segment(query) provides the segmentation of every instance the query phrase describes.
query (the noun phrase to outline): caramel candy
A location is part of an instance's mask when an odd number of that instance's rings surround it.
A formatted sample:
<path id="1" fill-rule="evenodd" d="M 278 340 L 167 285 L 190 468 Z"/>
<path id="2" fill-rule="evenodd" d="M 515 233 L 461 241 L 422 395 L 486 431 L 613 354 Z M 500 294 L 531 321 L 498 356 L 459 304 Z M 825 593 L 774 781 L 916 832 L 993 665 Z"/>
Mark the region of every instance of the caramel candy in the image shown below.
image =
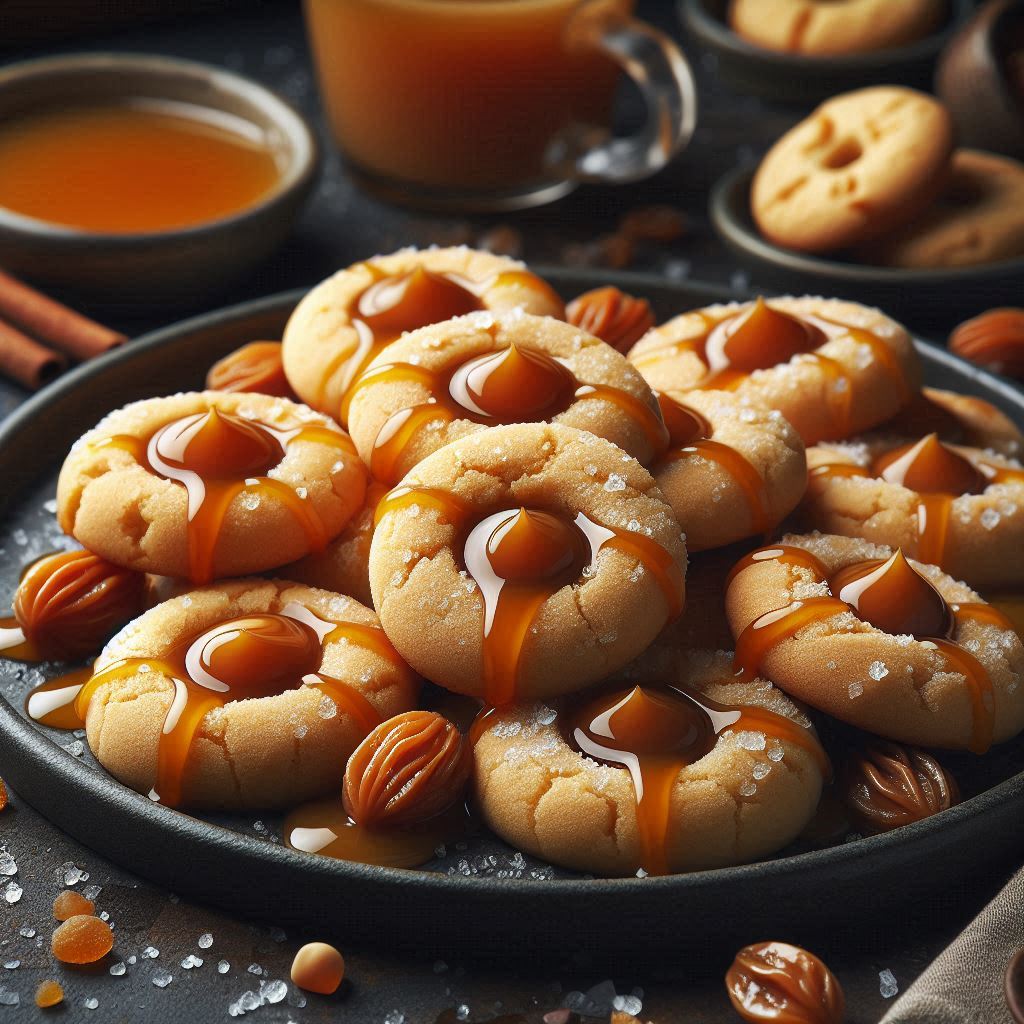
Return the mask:
<path id="1" fill-rule="evenodd" d="M 81 658 L 96 654 L 103 643 L 123 625 L 143 611 L 145 579 L 143 574 L 121 568 L 87 551 L 79 550 L 46 556 L 31 565 L 18 586 L 13 603 L 14 613 L 26 636 L 42 657 Z"/>
<path id="2" fill-rule="evenodd" d="M 82 915 L 89 916 L 95 913 L 95 903 L 73 890 L 65 890 L 56 897 L 53 904 L 53 914 L 56 920 L 63 922 L 74 916 Z"/>
<path id="3" fill-rule="evenodd" d="M 54 955 L 61 962 L 75 964 L 88 964 L 96 962 L 109 953 L 113 946 L 113 934 L 108 923 L 96 917 L 84 915 L 77 915 L 69 918 L 54 931 L 51 941 L 51 948 Z"/>
<path id="4" fill-rule="evenodd" d="M 947 809 L 960 801 L 956 782 L 930 754 L 914 748 L 880 740 L 870 742 L 847 756 L 840 784 L 841 796 L 859 828 L 868 833 L 885 832 L 922 819 Z"/>
<path id="5" fill-rule="evenodd" d="M 465 788 L 470 769 L 471 751 L 456 727 L 441 715 L 427 711 L 412 711 L 394 717 L 375 728 L 352 754 L 345 771 L 343 794 L 345 809 L 358 825 L 401 827 L 428 820 L 455 804 Z"/>
<path id="6" fill-rule="evenodd" d="M 837 979 L 820 959 L 802 948 L 782 942 L 763 942 L 744 947 L 737 954 L 725 977 L 726 989 L 735 1010 L 747 1022 L 773 1021 L 777 1024 L 842 1024 L 845 1006 L 844 995 Z"/>
<path id="7" fill-rule="evenodd" d="M 207 375 L 206 386 L 210 389 L 228 392 L 253 392 L 274 396 L 293 398 L 293 393 L 284 373 L 280 341 L 253 341 L 230 353 L 212 366 Z"/>
<path id="8" fill-rule="evenodd" d="M 334 946 L 321 942 L 312 942 L 301 947 L 296 954 L 291 969 L 291 979 L 296 986 L 307 991 L 325 995 L 333 994 L 341 984 L 345 973 L 345 963 L 342 955 Z"/>
<path id="9" fill-rule="evenodd" d="M 1014 308 L 996 308 L 987 311 L 959 325 L 949 336 L 949 347 L 952 352 L 972 362 L 1019 379 L 1024 375 L 1024 309 Z"/>
<path id="10" fill-rule="evenodd" d="M 613 286 L 608 286 L 589 291 L 580 295 L 566 306 L 566 318 L 568 322 L 603 340 L 624 354 L 649 330 L 654 326 L 655 320 L 648 301 L 632 296 Z"/>
<path id="11" fill-rule="evenodd" d="M 38 1008 L 48 1008 L 60 1004 L 64 998 L 64 992 L 62 987 L 58 982 L 51 980 L 44 980 L 37 988 L 35 996 L 35 1002 Z"/>

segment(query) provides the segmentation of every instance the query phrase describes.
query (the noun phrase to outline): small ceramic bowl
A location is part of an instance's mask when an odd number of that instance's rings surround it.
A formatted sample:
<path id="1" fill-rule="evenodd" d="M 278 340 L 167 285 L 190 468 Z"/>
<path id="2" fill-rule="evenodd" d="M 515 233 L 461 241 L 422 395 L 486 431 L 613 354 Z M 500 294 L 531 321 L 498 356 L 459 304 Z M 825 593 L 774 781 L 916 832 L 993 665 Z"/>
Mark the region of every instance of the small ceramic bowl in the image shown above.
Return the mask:
<path id="1" fill-rule="evenodd" d="M 731 30 L 727 20 L 728 0 L 678 0 L 679 15 L 687 31 L 703 50 L 716 56 L 719 74 L 735 91 L 781 102 L 810 106 L 832 95 L 873 84 L 897 84 L 929 88 L 936 57 L 946 42 L 972 9 L 971 0 L 948 0 L 948 19 L 938 31 L 906 45 L 867 53 L 821 57 L 774 51 L 749 43 Z"/>
<path id="2" fill-rule="evenodd" d="M 754 169 L 746 167 L 727 172 L 712 188 L 709 211 L 714 229 L 749 269 L 756 286 L 784 292 L 841 297 L 876 306 L 920 332 L 943 338 L 957 322 L 998 305 L 1019 305 L 1024 272 L 1024 258 L 976 266 L 924 269 L 886 268 L 844 261 L 837 257 L 823 257 L 784 249 L 765 240 L 758 232 L 751 213 L 749 198 Z"/>
<path id="3" fill-rule="evenodd" d="M 84 296 L 116 295 L 119 302 L 193 303 L 233 282 L 266 258 L 283 241 L 314 181 L 320 155 L 315 137 L 307 122 L 281 99 L 263 87 L 238 75 L 194 62 L 146 55 L 99 53 L 42 58 L 0 68 L 0 122 L 27 112 L 81 103 L 118 101 L 130 97 L 191 104 L 244 119 L 259 131 L 274 154 L 281 173 L 271 190 L 258 202 L 224 218 L 181 229 L 133 234 L 108 234 L 82 230 L 27 217 L 0 206 L 0 266 L 42 285 L 53 285 Z"/>

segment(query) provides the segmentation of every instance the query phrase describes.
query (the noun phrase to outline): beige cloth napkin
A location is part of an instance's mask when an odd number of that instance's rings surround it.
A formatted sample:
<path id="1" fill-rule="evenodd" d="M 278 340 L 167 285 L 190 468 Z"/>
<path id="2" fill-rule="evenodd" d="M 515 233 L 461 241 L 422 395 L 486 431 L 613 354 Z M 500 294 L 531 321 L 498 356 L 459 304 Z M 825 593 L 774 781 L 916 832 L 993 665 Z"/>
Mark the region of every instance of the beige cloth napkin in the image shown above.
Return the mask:
<path id="1" fill-rule="evenodd" d="M 1003 993 L 1004 972 L 1011 958 L 1024 944 L 1024 869 L 1022 869 L 896 1002 L 880 1024 L 1013 1024 Z"/>

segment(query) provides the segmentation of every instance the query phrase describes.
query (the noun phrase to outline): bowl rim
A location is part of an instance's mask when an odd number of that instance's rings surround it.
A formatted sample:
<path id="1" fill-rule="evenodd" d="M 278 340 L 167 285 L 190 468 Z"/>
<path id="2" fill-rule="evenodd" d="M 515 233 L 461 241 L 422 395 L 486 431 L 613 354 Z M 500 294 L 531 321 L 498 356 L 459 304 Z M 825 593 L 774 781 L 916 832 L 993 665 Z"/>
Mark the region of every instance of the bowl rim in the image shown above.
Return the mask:
<path id="1" fill-rule="evenodd" d="M 948 13 L 941 25 L 927 35 L 896 47 L 860 53 L 817 56 L 773 50 L 748 42 L 732 30 L 726 22 L 715 17 L 706 9 L 705 0 L 677 0 L 680 20 L 703 42 L 732 57 L 748 61 L 756 61 L 779 70 L 818 73 L 830 76 L 839 73 L 885 69 L 897 64 L 915 62 L 936 56 L 950 36 L 967 20 L 972 9 L 969 0 L 948 0 Z"/>
<path id="2" fill-rule="evenodd" d="M 1019 275 L 1024 279 L 1024 257 L 974 265 L 930 268 L 898 268 L 851 263 L 786 249 L 769 242 L 748 228 L 742 215 L 737 213 L 737 203 L 749 211 L 749 188 L 757 167 L 750 165 L 740 165 L 726 172 L 713 184 L 709 194 L 709 216 L 713 227 L 726 243 L 764 264 L 769 264 L 790 273 L 808 275 L 821 280 L 836 279 L 864 286 L 958 285 L 968 282 L 981 282 L 1004 276 Z"/>
<path id="3" fill-rule="evenodd" d="M 53 77 L 74 78 L 83 73 L 98 72 L 118 73 L 131 72 L 165 78 L 173 76 L 207 82 L 218 93 L 231 93 L 260 108 L 288 142 L 289 162 L 270 189 L 256 201 L 228 215 L 177 228 L 131 232 L 105 232 L 82 229 L 25 215 L 0 205 L 0 231 L 13 237 L 65 246 L 131 248 L 200 238 L 251 219 L 263 216 L 308 188 L 317 172 L 321 157 L 321 147 L 310 121 L 278 93 L 259 82 L 229 70 L 189 59 L 137 52 L 89 51 L 25 59 L 0 68 L 0 93 L 16 92 L 31 81 Z M 212 110 L 226 112 L 211 97 L 196 106 L 206 106 Z M 153 98 L 174 99 L 155 88 Z"/>
<path id="4" fill-rule="evenodd" d="M 750 863 L 661 876 L 556 878 L 543 881 L 481 878 L 362 864 L 315 855 L 268 843 L 207 820 L 153 802 L 102 772 L 83 771 L 80 762 L 27 720 L 0 693 L 0 738 L 18 747 L 19 776 L 27 762 L 65 788 L 78 788 L 97 800 L 114 804 L 120 813 L 140 816 L 145 826 L 173 832 L 204 852 L 226 847 L 241 858 L 267 861 L 283 867 L 300 865 L 324 883 L 339 879 L 392 890 L 410 884 L 437 895 L 500 895 L 505 907 L 527 910 L 539 894 L 554 899 L 643 893 L 683 899 L 688 892 L 728 882 L 799 880 L 804 869 L 825 866 L 838 873 L 865 855 L 881 858 L 901 849 L 923 851 L 930 837 L 947 828 L 965 827 L 968 822 L 1024 795 L 1024 772 L 1018 773 L 944 811 L 886 833 L 864 837 L 836 846 L 762 859 Z M 223 307 L 150 331 L 128 344 L 78 366 L 32 396 L 0 422 L 0 447 L 18 443 L 18 435 L 44 414 L 51 402 L 101 378 L 109 368 L 137 361 L 143 365 L 148 353 L 171 345 L 188 333 L 226 325 L 262 314 L 291 310 L 308 290 L 293 289 Z M 1024 401 L 1018 387 L 928 341 L 914 337 L 927 362 L 946 367 L 982 385 L 1022 414 Z M 672 290 L 675 284 L 650 273 L 610 272 L 611 279 L 643 295 L 643 288 Z M 536 272 L 574 286 L 593 280 L 593 271 L 568 271 L 537 264 Z M 708 287 L 693 279 L 685 286 Z"/>

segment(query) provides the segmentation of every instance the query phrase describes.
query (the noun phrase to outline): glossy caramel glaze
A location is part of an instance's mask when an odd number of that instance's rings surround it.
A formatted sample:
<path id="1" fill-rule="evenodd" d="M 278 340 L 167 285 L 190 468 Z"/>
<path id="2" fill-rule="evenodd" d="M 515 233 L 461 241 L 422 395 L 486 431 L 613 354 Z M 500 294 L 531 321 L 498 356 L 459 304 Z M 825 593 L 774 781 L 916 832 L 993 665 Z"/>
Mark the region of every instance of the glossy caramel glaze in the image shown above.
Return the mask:
<path id="1" fill-rule="evenodd" d="M 35 661 L 50 659 L 74 660 L 95 654 L 106 640 L 143 610 L 145 578 L 142 574 L 123 569 L 87 551 L 78 550 L 49 555 L 35 561 L 24 571 L 13 601 L 13 617 L 0 619 L 0 656 L 18 660 Z"/>
<path id="2" fill-rule="evenodd" d="M 487 705 L 500 706 L 516 701 L 522 653 L 540 606 L 564 586 L 574 584 L 605 548 L 617 549 L 639 561 L 658 583 L 672 619 L 683 611 L 683 575 L 670 554 L 658 543 L 640 533 L 602 526 L 581 512 L 572 517 L 565 513 L 533 508 L 503 509 L 480 517 L 456 496 L 438 489 L 400 486 L 388 494 L 377 507 L 377 521 L 388 513 L 415 505 L 430 508 L 459 531 L 453 550 L 461 548 L 466 569 L 478 585 L 484 602 L 483 645 L 484 694 Z"/>
<path id="3" fill-rule="evenodd" d="M 906 401 L 912 393 L 899 364 L 885 341 L 870 331 L 815 316 L 799 316 L 774 308 L 759 297 L 750 307 L 717 318 L 702 312 L 698 314 L 704 322 L 704 330 L 694 337 L 679 341 L 667 341 L 635 356 L 633 362 L 640 369 L 690 353 L 696 354 L 706 367 L 706 374 L 694 384 L 694 388 L 729 390 L 737 388 L 753 373 L 787 363 L 797 355 L 812 360 L 826 377 L 832 420 L 827 435 L 833 437 L 849 436 L 853 393 L 851 375 L 841 363 L 819 352 L 819 348 L 832 339 L 848 337 L 869 348 L 874 359 L 883 365 Z"/>
<path id="4" fill-rule="evenodd" d="M 740 949 L 725 976 L 725 986 L 733 1007 L 742 1019 L 753 1024 L 844 1024 L 845 998 L 840 984 L 828 967 L 817 957 L 802 948 L 781 942 L 761 942 Z"/>
<path id="5" fill-rule="evenodd" d="M 853 612 L 864 621 L 892 635 L 909 635 L 942 654 L 954 671 L 964 675 L 973 711 L 970 751 L 985 753 L 992 743 L 994 700 L 991 681 L 983 665 L 967 650 L 949 638 L 955 633 L 957 606 L 950 606 L 933 585 L 897 550 L 888 559 L 863 561 L 843 568 L 830 576 L 812 554 L 795 546 L 781 545 L 750 553 L 734 567 L 729 581 L 750 565 L 769 560 L 812 570 L 818 582 L 827 582 L 830 593 L 799 600 L 762 615 L 746 626 L 737 638 L 734 663 L 738 678 L 745 680 L 756 678 L 767 654 L 779 644 L 793 638 L 801 629 L 844 612 Z M 992 622 L 992 617 L 967 604 L 960 615 Z"/>
<path id="6" fill-rule="evenodd" d="M 43 724 L 60 728 L 83 727 L 91 698 L 101 686 L 154 671 L 172 682 L 173 695 L 159 741 L 156 783 L 149 797 L 173 806 L 181 803 L 183 779 L 193 739 L 207 713 L 232 701 L 272 696 L 304 685 L 319 688 L 366 733 L 380 723 L 380 715 L 361 693 L 345 681 L 324 675 L 319 670 L 325 644 L 344 641 L 363 646 L 399 665 L 403 663 L 379 627 L 321 619 L 303 605 L 292 602 L 279 613 L 263 613 L 229 619 L 181 641 L 159 657 L 134 657 L 113 661 L 82 681 L 81 674 L 50 681 L 29 695 L 26 705 L 29 716 Z"/>
<path id="7" fill-rule="evenodd" d="M 206 384 L 208 389 L 226 392 L 238 392 L 257 393 L 295 399 L 294 393 L 284 373 L 281 342 L 275 341 L 254 341 L 242 346 L 216 362 L 207 373 Z"/>
<path id="8" fill-rule="evenodd" d="M 699 693 L 678 686 L 643 686 L 609 691 L 580 700 L 562 717 L 562 728 L 568 744 L 582 754 L 597 761 L 628 770 L 636 798 L 637 822 L 641 848 L 639 866 L 651 874 L 669 874 L 670 833 L 674 825 L 671 815 L 671 797 L 681 771 L 708 754 L 724 731 L 753 731 L 798 745 L 813 755 L 824 775 L 828 773 L 827 760 L 814 734 L 782 716 L 761 707 L 722 705 Z"/>
<path id="9" fill-rule="evenodd" d="M 423 428 L 457 420 L 469 420 L 486 426 L 552 420 L 578 401 L 599 398 L 614 405 L 637 423 L 655 451 L 665 450 L 668 435 L 660 418 L 644 401 L 617 387 L 579 382 L 562 359 L 514 344 L 476 355 L 440 372 L 409 363 L 393 363 L 372 367 L 354 381 L 348 393 L 349 400 L 361 390 L 373 384 L 410 381 L 424 386 L 430 396 L 422 403 L 395 411 L 379 429 L 369 463 L 374 477 L 392 486 L 402 476 L 397 467 L 409 443 Z"/>
<path id="10" fill-rule="evenodd" d="M 918 496 L 917 521 L 917 543 L 913 555 L 922 562 L 942 566 L 947 543 L 948 525 L 954 499 L 962 495 L 981 494 L 991 483 L 1024 482 L 1024 471 L 1000 466 L 982 458 L 970 458 L 932 433 L 917 441 L 881 452 L 868 467 L 843 462 L 820 465 L 810 472 L 810 489 L 819 492 L 828 479 L 854 477 L 875 478 L 913 490 Z"/>
<path id="11" fill-rule="evenodd" d="M 115 447 L 129 452 L 143 468 L 186 487 L 190 581 L 201 585 L 214 580 L 217 545 L 225 517 L 234 500 L 242 494 L 255 500 L 265 497 L 285 506 L 304 530 L 312 553 L 323 550 L 329 538 L 315 508 L 289 485 L 266 475 L 282 461 L 289 444 L 306 441 L 333 446 L 354 457 L 355 450 L 347 435 L 323 425 L 307 424 L 284 430 L 211 407 L 208 411 L 196 413 L 168 423 L 147 438 L 117 434 L 92 443 L 93 448 Z"/>

